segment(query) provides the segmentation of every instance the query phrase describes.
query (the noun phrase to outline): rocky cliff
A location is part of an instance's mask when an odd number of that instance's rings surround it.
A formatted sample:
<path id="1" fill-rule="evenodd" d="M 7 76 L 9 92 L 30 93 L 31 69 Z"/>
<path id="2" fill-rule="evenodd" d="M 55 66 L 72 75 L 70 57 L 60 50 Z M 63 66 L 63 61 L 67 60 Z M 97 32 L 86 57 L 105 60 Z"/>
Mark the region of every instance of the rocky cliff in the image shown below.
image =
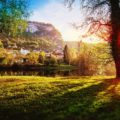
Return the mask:
<path id="1" fill-rule="evenodd" d="M 38 22 L 33 22 L 29 21 L 28 24 L 28 28 L 27 26 L 26 32 L 23 33 L 22 37 L 11 38 L 7 38 L 2 35 L 0 35 L 0 39 L 1 39 L 3 43 L 5 48 L 23 48 L 31 50 L 42 50 L 46 51 L 61 50 L 63 45 L 63 42 L 62 37 L 59 31 L 51 24 L 42 23 Z"/>

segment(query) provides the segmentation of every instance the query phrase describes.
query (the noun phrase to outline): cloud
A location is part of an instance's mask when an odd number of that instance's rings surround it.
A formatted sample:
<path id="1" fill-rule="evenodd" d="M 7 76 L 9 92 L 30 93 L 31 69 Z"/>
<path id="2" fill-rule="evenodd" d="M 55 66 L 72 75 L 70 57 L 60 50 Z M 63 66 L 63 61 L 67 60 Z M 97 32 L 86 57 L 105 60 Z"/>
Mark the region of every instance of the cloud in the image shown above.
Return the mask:
<path id="1" fill-rule="evenodd" d="M 81 23 L 79 22 L 84 20 L 83 14 L 82 16 L 81 12 L 79 8 L 79 4 L 78 6 L 77 4 L 75 8 L 71 10 L 65 7 L 63 3 L 57 0 L 49 0 L 49 2 L 45 5 L 43 6 L 45 7 L 35 9 L 33 12 L 33 14 L 30 18 L 30 20 L 35 21 L 43 22 L 48 23 L 50 23 L 54 25 L 61 33 L 63 37 L 63 39 L 68 41 L 69 40 L 74 41 L 79 39 L 80 34 L 80 30 L 78 30 L 74 29 L 71 25 L 71 23 Z"/>

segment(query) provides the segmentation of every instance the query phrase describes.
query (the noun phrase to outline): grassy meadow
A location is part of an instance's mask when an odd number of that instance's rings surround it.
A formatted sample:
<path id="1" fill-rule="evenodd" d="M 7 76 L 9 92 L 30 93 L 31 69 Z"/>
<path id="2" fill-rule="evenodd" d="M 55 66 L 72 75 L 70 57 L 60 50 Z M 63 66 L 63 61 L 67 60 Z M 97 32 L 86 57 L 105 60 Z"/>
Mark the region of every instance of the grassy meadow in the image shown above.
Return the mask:
<path id="1" fill-rule="evenodd" d="M 0 120 L 120 120 L 120 81 L 118 80 L 114 80 L 113 77 L 54 77 L 31 77 L 27 76 L 25 77 L 17 76 L 19 77 L 13 76 L 2 76 L 4 77 L 0 77 Z"/>

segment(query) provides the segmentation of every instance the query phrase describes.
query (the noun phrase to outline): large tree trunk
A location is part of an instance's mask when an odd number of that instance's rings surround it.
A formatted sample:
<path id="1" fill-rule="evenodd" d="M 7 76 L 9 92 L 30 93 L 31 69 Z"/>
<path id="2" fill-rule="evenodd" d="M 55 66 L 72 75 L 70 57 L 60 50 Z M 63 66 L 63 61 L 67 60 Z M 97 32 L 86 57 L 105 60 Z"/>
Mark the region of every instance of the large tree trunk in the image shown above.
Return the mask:
<path id="1" fill-rule="evenodd" d="M 111 44 L 112 48 L 112 52 L 115 63 L 116 71 L 116 78 L 120 78 L 120 13 L 119 0 L 110 0 L 111 8 L 111 15 L 112 29 L 112 37 L 111 35 L 112 40 Z"/>
<path id="2" fill-rule="evenodd" d="M 113 45 L 112 48 L 114 51 L 113 50 L 113 55 L 115 63 L 116 71 L 116 78 L 120 78 L 120 32 L 115 36 L 117 36 L 119 37 L 115 40 L 117 40 L 116 43 L 112 44 Z M 119 40 L 119 44 L 118 42 Z M 120 30 L 119 29 L 119 31 L 120 31 Z M 115 37 L 114 36 L 114 38 L 115 38 Z"/>

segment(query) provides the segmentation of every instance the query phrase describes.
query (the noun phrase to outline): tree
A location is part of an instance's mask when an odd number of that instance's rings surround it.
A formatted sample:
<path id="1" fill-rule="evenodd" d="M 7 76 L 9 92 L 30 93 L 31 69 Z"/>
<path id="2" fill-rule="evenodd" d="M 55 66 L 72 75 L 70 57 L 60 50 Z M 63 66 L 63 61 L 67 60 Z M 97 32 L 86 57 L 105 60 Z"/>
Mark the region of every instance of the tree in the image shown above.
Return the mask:
<path id="1" fill-rule="evenodd" d="M 69 47 L 67 46 L 69 45 L 65 45 L 64 50 L 64 61 L 66 64 L 70 64 L 71 60 L 71 56 Z"/>
<path id="2" fill-rule="evenodd" d="M 28 63 L 31 64 L 38 64 L 39 62 L 39 53 L 35 52 L 31 52 L 26 55 L 26 56 L 28 60 Z"/>
<path id="3" fill-rule="evenodd" d="M 0 39 L 0 48 L 3 48 L 3 44 Z"/>
<path id="4" fill-rule="evenodd" d="M 4 35 L 13 36 L 13 37 L 21 33 L 26 29 L 27 25 L 27 24 L 26 20 L 29 15 L 28 7 L 28 3 L 27 1 L 29 0 L 0 0 L 0 32 L 6 34 Z"/>
<path id="5" fill-rule="evenodd" d="M 43 51 L 41 52 L 40 52 L 38 60 L 40 64 L 41 63 L 44 64 L 45 58 L 46 55 L 44 51 Z"/>
<path id="6" fill-rule="evenodd" d="M 14 57 L 13 54 L 7 52 L 7 50 L 2 47 L 0 47 L 0 65 L 11 65 L 13 62 Z"/>
<path id="7" fill-rule="evenodd" d="M 96 16 L 90 17 L 91 16 L 93 16 L 89 14 L 89 20 L 91 24 L 92 22 L 92 27 L 90 27 L 89 32 L 90 34 L 95 33 L 99 30 L 101 26 L 107 26 L 107 27 L 109 31 L 111 42 L 112 55 L 114 59 L 116 68 L 116 78 L 120 78 L 120 0 L 78 0 L 81 2 L 82 6 L 82 8 L 84 8 L 88 11 L 86 12 L 91 11 L 89 12 L 94 13 L 94 11 L 98 11 L 100 15 L 100 12 L 104 12 L 106 11 L 102 9 L 103 7 L 101 6 L 108 6 L 109 9 L 106 15 L 110 15 L 110 20 L 105 20 L 102 18 L 103 16 L 98 20 L 96 20 Z M 67 2 L 70 8 L 72 5 L 76 0 L 65 0 L 66 2 L 66 4 Z M 108 32 L 104 35 L 104 36 L 108 34 Z"/>
<path id="8" fill-rule="evenodd" d="M 112 76 L 114 72 L 115 74 L 114 66 L 113 68 L 114 64 L 113 59 L 110 53 L 111 50 L 110 49 L 109 43 L 94 44 L 86 43 L 83 42 L 81 46 L 81 48 L 79 52 L 79 55 L 77 59 L 78 59 L 77 62 L 78 60 L 77 64 L 79 65 L 80 73 L 82 75 L 109 75 L 106 73 L 111 73 Z M 111 71 L 113 72 L 108 72 Z M 108 68 L 109 66 L 109 70 Z"/>
<path id="9" fill-rule="evenodd" d="M 74 65 L 76 65 L 77 62 L 78 52 L 75 48 L 71 48 L 67 46 L 69 45 L 65 45 L 64 50 L 64 63 L 71 65 L 69 64 Z"/>

